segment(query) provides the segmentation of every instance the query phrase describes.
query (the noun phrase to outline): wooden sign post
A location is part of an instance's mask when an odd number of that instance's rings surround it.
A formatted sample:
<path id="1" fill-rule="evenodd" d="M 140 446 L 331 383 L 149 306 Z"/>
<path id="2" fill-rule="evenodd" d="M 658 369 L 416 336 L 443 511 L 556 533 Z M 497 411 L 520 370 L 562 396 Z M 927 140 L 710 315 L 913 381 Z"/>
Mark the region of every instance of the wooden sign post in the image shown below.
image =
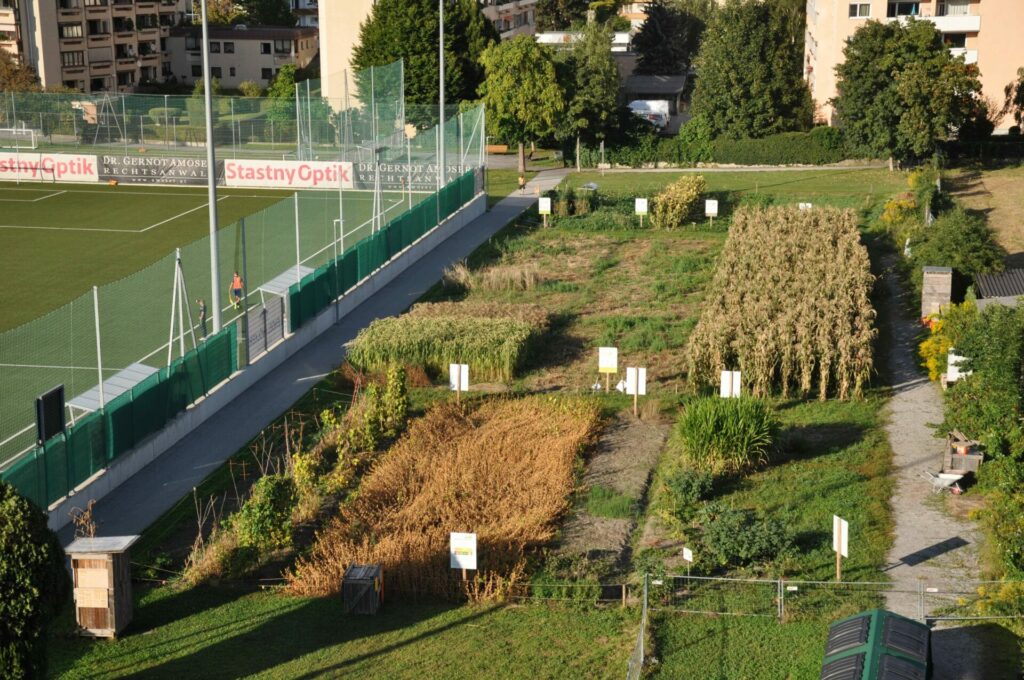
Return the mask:
<path id="1" fill-rule="evenodd" d="M 633 415 L 638 418 L 638 396 L 642 395 L 646 395 L 646 368 L 627 367 L 626 394 L 633 396 Z"/>
<path id="2" fill-rule="evenodd" d="M 833 549 L 836 554 L 836 582 L 842 582 L 842 557 L 848 557 L 849 526 L 847 521 L 835 515 L 833 517 Z"/>
<path id="3" fill-rule="evenodd" d="M 606 379 L 605 390 L 610 392 L 610 376 L 617 373 L 617 348 L 613 347 L 599 347 L 599 374 L 604 374 Z"/>
<path id="4" fill-rule="evenodd" d="M 538 201 L 538 210 L 543 219 L 543 225 L 546 229 L 548 225 L 548 217 L 552 211 L 552 202 L 550 197 L 540 197 Z"/>
<path id="5" fill-rule="evenodd" d="M 452 363 L 449 367 L 450 389 L 456 392 L 457 403 L 461 403 L 461 392 L 469 390 L 469 368 L 467 364 L 460 364 Z"/>
<path id="6" fill-rule="evenodd" d="M 640 227 L 642 230 L 644 216 L 648 214 L 648 209 L 649 207 L 647 198 L 635 198 L 635 214 L 640 217 Z"/>

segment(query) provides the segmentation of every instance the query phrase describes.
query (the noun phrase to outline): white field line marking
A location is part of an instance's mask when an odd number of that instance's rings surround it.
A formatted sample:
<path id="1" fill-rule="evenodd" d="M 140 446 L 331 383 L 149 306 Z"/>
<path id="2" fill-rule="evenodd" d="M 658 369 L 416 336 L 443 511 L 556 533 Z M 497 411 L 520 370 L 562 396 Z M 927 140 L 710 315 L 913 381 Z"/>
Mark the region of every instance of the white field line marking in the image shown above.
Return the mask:
<path id="1" fill-rule="evenodd" d="M 176 220 L 186 215 L 208 207 L 209 202 L 206 202 L 196 207 L 164 220 L 151 225 L 143 229 L 134 231 L 133 233 L 144 233 L 150 230 Z M 225 195 L 217 199 L 217 203 L 233 196 Z"/>
<path id="2" fill-rule="evenodd" d="M 79 366 L 57 365 L 17 364 L 19 363 L 0 363 L 0 368 L 24 368 L 39 369 L 84 370 L 97 371 L 97 366 Z M 104 371 L 111 370 L 124 370 L 122 369 L 116 369 L 112 367 L 104 367 Z"/>
<path id="3" fill-rule="evenodd" d="M 63 191 L 58 191 L 38 198 L 33 200 L 32 202 L 36 202 L 59 196 L 68 192 L 65 190 L 61 190 Z"/>
<path id="4" fill-rule="evenodd" d="M 64 191 L 60 191 L 56 192 L 53 192 L 43 196 L 33 199 L 0 198 L 0 202 L 23 202 L 32 203 L 44 200 L 58 196 L 68 192 Z M 37 191 L 36 189 L 31 191 Z"/>

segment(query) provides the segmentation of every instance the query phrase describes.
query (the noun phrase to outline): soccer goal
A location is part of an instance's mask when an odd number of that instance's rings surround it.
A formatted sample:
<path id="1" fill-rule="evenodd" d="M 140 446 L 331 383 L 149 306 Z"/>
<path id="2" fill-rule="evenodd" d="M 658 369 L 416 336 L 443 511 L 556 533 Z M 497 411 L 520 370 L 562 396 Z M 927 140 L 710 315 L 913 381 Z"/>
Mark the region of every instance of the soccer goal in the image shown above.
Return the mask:
<path id="1" fill-rule="evenodd" d="M 0 128 L 0 148 L 34 150 L 38 148 L 38 144 L 37 131 L 29 128 Z"/>

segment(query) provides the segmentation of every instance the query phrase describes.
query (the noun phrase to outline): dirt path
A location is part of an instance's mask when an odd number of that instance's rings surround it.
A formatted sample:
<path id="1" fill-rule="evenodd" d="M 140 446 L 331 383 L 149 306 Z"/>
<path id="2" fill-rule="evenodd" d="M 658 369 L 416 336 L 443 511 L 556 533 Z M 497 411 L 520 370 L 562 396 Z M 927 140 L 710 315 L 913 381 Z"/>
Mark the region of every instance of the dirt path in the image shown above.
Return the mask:
<path id="1" fill-rule="evenodd" d="M 656 464 L 668 431 L 668 425 L 636 419 L 629 413 L 622 413 L 603 431 L 596 451 L 589 461 L 583 480 L 585 487 L 602 486 L 639 500 L 646 492 L 651 473 Z M 636 520 L 592 516 L 582 504 L 576 508 L 564 526 L 559 553 L 571 555 L 586 555 L 591 561 L 608 561 L 620 567 L 626 556 L 630 538 Z"/>
<path id="2" fill-rule="evenodd" d="M 918 328 L 907 316 L 901 303 L 902 290 L 895 267 L 895 257 L 885 260 L 886 306 L 892 329 L 892 342 L 889 349 L 888 364 L 894 393 L 890 403 L 890 418 L 885 428 L 894 453 L 894 473 L 897 479 L 896 490 L 891 502 L 895 525 L 895 540 L 888 556 L 886 571 L 898 590 L 909 591 L 886 594 L 887 608 L 914 619 L 920 615 L 917 591 L 922 580 L 936 586 L 978 579 L 978 534 L 971 522 L 955 518 L 942 510 L 942 498 L 933 496 L 929 482 L 921 477 L 922 470 L 937 470 L 941 463 L 943 441 L 935 438 L 933 425 L 943 420 L 941 389 L 925 377 L 917 366 L 916 341 Z M 960 636 L 952 630 L 943 630 L 944 644 L 934 649 L 936 667 L 935 680 L 985 678 L 981 670 L 982 650 L 972 641 L 969 629 L 960 628 Z"/>

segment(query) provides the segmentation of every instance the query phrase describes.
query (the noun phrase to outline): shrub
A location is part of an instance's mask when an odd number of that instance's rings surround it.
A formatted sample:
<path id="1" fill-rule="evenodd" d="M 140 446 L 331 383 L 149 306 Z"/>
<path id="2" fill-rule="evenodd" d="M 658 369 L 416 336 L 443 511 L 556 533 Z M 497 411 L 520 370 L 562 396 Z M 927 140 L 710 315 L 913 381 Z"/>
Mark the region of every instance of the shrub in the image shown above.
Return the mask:
<path id="1" fill-rule="evenodd" d="M 699 162 L 706 162 L 712 160 L 714 149 L 711 128 L 706 119 L 698 116 L 688 121 L 680 128 L 677 139 L 678 151 L 680 159 L 685 162 L 695 164 Z"/>
<path id="2" fill-rule="evenodd" d="M 968 212 L 960 206 L 940 215 L 931 226 L 921 232 L 921 240 L 912 244 L 911 259 L 915 266 L 913 276 L 916 289 L 920 290 L 922 279 L 921 266 L 949 266 L 961 274 L 971 277 L 981 273 L 1002 271 L 1005 253 L 995 240 L 983 217 Z"/>
<path id="3" fill-rule="evenodd" d="M 59 612 L 70 592 L 64 554 L 54 533 L 48 529 L 45 515 L 29 501 L 21 496 L 6 482 L 0 481 L 0 676 L 7 678 L 45 677 L 45 631 L 48 624 Z"/>
<path id="4" fill-rule="evenodd" d="M 688 509 L 709 498 L 713 488 L 714 475 L 706 470 L 694 470 L 683 468 L 677 468 L 666 475 L 663 481 L 664 485 L 676 508 L 680 510 Z"/>
<path id="5" fill-rule="evenodd" d="M 174 121 L 180 110 L 173 108 L 156 107 L 149 109 L 148 114 L 149 117 L 154 124 L 162 126 Z"/>
<path id="6" fill-rule="evenodd" d="M 680 227 L 685 222 L 694 218 L 697 214 L 701 196 L 706 189 L 706 183 L 702 175 L 684 175 L 674 182 L 665 187 L 660 193 L 655 196 L 651 220 L 652 226 L 659 229 L 670 229 Z"/>
<path id="7" fill-rule="evenodd" d="M 406 377 L 404 367 L 393 365 L 388 369 L 384 391 L 380 398 L 381 429 L 385 438 L 392 439 L 398 436 L 404 427 L 407 420 L 410 402 L 406 386 Z"/>
<path id="8" fill-rule="evenodd" d="M 922 364 L 928 371 L 930 380 L 937 381 L 945 371 L 948 363 L 948 352 L 957 345 L 962 334 L 977 317 L 977 306 L 971 301 L 960 304 L 952 304 L 943 308 L 941 316 L 931 322 L 929 337 L 919 344 L 919 355 L 922 360 Z"/>
<path id="9" fill-rule="evenodd" d="M 753 511 L 728 507 L 709 502 L 698 514 L 698 521 L 703 529 L 702 540 L 704 551 L 712 561 L 723 567 L 741 567 L 773 561 L 784 554 L 792 544 L 792 539 L 783 524 L 776 520 L 757 516 Z"/>
<path id="10" fill-rule="evenodd" d="M 754 139 L 733 139 L 726 137 L 716 138 L 713 143 L 712 156 L 715 162 L 745 165 L 820 165 L 840 162 L 848 157 L 841 130 L 829 127 L 817 127 L 808 132 L 787 132 Z"/>
<path id="11" fill-rule="evenodd" d="M 687 404 L 672 433 L 670 446 L 683 463 L 695 469 L 715 473 L 740 471 L 768 460 L 779 426 L 769 406 L 761 400 L 750 398 L 726 399 L 709 397 L 696 399 Z"/>
<path id="12" fill-rule="evenodd" d="M 252 97 L 254 98 L 263 96 L 264 92 L 263 88 L 255 81 L 248 80 L 240 83 L 238 89 L 244 97 Z"/>
<path id="13" fill-rule="evenodd" d="M 292 512 L 298 499 L 293 479 L 279 475 L 268 475 L 259 479 L 253 486 L 251 494 L 236 514 L 231 517 L 231 525 L 241 546 L 262 549 L 272 549 L 286 547 L 291 544 Z"/>

